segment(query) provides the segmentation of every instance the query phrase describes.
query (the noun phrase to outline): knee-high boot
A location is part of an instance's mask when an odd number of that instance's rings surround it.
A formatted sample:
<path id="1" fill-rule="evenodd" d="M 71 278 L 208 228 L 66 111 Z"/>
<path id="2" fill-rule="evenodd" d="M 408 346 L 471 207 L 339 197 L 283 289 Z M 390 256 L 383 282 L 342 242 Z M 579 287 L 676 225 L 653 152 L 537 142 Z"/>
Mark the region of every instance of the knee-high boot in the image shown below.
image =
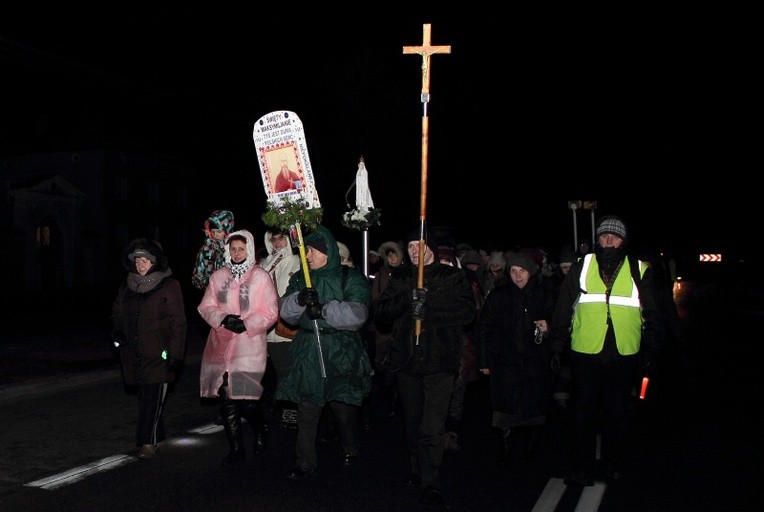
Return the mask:
<path id="1" fill-rule="evenodd" d="M 236 402 L 228 398 L 228 387 L 225 383 L 219 390 L 219 395 L 221 400 L 220 409 L 220 414 L 225 432 L 230 446 L 230 452 L 224 459 L 224 464 L 232 464 L 244 460 L 246 454 L 243 443 L 240 414 Z"/>
<path id="2" fill-rule="evenodd" d="M 262 406 L 262 402 L 258 400 L 248 400 L 242 402 L 241 409 L 241 414 L 252 427 L 254 435 L 254 455 L 260 455 L 266 451 L 268 444 L 268 436 L 269 432 Z"/>

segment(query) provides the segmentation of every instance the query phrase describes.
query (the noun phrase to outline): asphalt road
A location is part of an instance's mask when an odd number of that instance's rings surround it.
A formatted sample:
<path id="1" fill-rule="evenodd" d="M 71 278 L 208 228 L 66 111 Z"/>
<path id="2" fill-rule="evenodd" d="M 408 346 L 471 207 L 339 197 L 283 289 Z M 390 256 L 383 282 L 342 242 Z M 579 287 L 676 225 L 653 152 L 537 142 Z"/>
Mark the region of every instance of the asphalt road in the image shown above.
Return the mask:
<path id="1" fill-rule="evenodd" d="M 342 467 L 337 443 L 319 443 L 319 472 L 311 479 L 297 484 L 283 477 L 293 462 L 294 432 L 280 429 L 276 412 L 268 414 L 272 435 L 267 453 L 233 468 L 221 468 L 220 462 L 228 450 L 224 435 L 214 423 L 216 407 L 198 399 L 198 339 L 192 346 L 185 372 L 169 396 L 165 413 L 169 438 L 152 461 L 137 460 L 133 444 L 136 398 L 126 391 L 112 362 L 99 356 L 98 369 L 62 371 L 0 386 L 0 511 L 207 511 L 250 510 L 299 511 L 419 511 L 418 491 L 403 483 L 407 470 L 399 416 L 389 418 L 382 414 L 384 403 L 373 398 L 374 424 L 363 435 L 362 459 L 354 466 Z M 584 490 L 564 487 L 561 480 L 567 468 L 568 418 L 561 414 L 550 418 L 536 458 L 528 463 L 517 459 L 507 467 L 498 466 L 485 378 L 469 385 L 461 452 L 447 455 L 443 469 L 445 496 L 455 511 L 659 511 L 760 510 L 756 490 L 761 469 L 761 423 L 755 410 L 759 372 L 752 348 L 758 338 L 753 333 L 762 312 L 740 307 L 733 289 L 687 284 L 679 306 L 686 324 L 685 336 L 667 351 L 645 401 L 635 400 L 632 411 L 634 448 L 626 479 L 612 484 L 601 482 Z M 16 349 L 14 358 L 23 359 L 22 351 Z"/>

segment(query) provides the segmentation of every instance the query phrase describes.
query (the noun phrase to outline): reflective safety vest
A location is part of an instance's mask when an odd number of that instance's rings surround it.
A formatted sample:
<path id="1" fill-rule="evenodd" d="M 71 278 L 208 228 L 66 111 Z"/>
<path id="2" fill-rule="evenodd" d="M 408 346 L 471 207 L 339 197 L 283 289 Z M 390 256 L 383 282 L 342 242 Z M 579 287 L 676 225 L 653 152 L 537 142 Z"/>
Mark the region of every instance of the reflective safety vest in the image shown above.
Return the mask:
<path id="1" fill-rule="evenodd" d="M 605 284 L 600 276 L 598 263 L 593 254 L 587 254 L 583 260 L 579 284 L 581 291 L 574 307 L 571 337 L 571 347 L 573 351 L 589 354 L 596 354 L 602 351 L 607 330 L 607 317 L 609 309 L 618 351 L 622 355 L 632 355 L 637 353 L 640 348 L 642 321 L 638 288 L 632 278 L 628 256 L 619 270 L 612 288 L 608 305 Z M 647 265 L 639 260 L 640 277 L 644 275 Z"/>

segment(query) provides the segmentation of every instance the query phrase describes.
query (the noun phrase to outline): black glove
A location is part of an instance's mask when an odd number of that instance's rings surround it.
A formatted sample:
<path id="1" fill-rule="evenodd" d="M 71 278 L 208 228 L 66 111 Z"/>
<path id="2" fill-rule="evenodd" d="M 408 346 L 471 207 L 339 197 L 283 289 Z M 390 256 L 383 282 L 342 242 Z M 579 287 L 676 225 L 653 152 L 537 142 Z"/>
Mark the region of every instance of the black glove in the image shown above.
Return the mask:
<path id="1" fill-rule="evenodd" d="M 424 320 L 424 313 L 425 303 L 427 292 L 427 288 L 417 288 L 412 291 L 412 311 L 413 317 L 417 320 Z"/>
<path id="2" fill-rule="evenodd" d="M 299 292 L 297 299 L 298 305 L 303 306 L 307 306 L 311 304 L 318 304 L 319 302 L 318 291 L 314 288 L 305 288 Z"/>
<path id="3" fill-rule="evenodd" d="M 308 304 L 306 310 L 308 317 L 312 320 L 317 320 L 323 318 L 322 309 L 323 311 L 323 304 L 317 302 L 313 302 Z"/>
<path id="4" fill-rule="evenodd" d="M 221 323 L 223 327 L 235 333 L 243 333 L 246 329 L 244 323 L 241 319 L 239 315 L 227 314 Z"/>
<path id="5" fill-rule="evenodd" d="M 114 329 L 111 333 L 111 340 L 114 346 L 118 348 L 122 344 L 126 342 L 126 335 L 122 329 Z"/>
<path id="6" fill-rule="evenodd" d="M 166 362 L 166 367 L 167 371 L 175 373 L 181 370 L 183 366 L 183 360 L 174 358 L 168 355 Z"/>

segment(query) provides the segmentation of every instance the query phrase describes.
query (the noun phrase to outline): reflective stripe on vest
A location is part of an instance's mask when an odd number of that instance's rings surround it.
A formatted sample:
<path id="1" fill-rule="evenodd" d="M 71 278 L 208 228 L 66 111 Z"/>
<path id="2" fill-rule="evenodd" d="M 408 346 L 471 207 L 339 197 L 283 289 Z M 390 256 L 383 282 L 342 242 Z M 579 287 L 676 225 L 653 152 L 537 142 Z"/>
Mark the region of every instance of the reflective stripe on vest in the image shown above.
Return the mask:
<path id="1" fill-rule="evenodd" d="M 607 326 L 608 304 L 605 284 L 600 276 L 598 264 L 593 254 L 587 254 L 583 261 L 579 283 L 581 291 L 574 311 L 571 338 L 571 349 L 577 352 L 592 354 L 598 353 L 603 349 Z M 639 351 L 641 336 L 642 320 L 640 310 L 639 291 L 632 278 L 629 262 L 626 258 L 618 273 L 611 289 L 609 308 L 619 353 L 623 355 L 632 355 Z M 646 266 L 640 261 L 640 274 L 643 274 Z"/>

